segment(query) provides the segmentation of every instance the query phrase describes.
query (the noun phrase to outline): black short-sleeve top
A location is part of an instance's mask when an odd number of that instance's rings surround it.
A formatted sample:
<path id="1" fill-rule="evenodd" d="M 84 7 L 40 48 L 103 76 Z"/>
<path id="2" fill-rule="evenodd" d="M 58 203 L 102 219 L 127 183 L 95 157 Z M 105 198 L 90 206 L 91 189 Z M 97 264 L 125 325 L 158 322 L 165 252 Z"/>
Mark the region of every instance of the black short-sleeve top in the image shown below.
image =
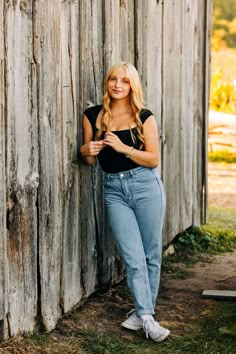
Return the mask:
<path id="1" fill-rule="evenodd" d="M 109 146 L 107 146 L 101 150 L 97 157 L 103 171 L 110 173 L 116 173 L 129 170 L 140 166 L 134 162 L 123 154 L 117 152 Z M 140 141 L 137 134 L 137 127 L 132 128 L 132 132 L 135 137 L 135 143 L 133 142 L 129 128 L 125 130 L 111 131 L 116 134 L 123 143 L 131 147 L 133 146 L 135 149 L 139 149 L 141 145 Z M 96 120 L 98 115 L 102 108 L 102 105 L 98 105 L 87 108 L 84 112 L 90 123 L 92 127 L 95 141 L 95 135 L 98 130 L 96 126 Z M 146 109 L 142 109 L 140 116 L 142 124 L 153 114 L 150 110 Z M 100 139 L 104 139 L 105 132 L 103 132 Z"/>

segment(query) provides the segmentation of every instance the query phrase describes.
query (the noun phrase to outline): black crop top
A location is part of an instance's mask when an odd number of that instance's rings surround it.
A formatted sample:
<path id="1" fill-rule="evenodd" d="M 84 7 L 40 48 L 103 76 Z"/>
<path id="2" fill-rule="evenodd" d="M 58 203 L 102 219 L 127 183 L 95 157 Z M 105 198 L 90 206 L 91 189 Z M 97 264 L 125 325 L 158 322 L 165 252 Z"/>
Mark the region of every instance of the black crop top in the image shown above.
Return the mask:
<path id="1" fill-rule="evenodd" d="M 98 157 L 99 162 L 103 171 L 110 173 L 116 173 L 132 169 L 140 166 L 134 162 L 130 159 L 125 157 L 125 155 L 117 152 L 112 148 L 110 146 L 106 146 L 105 148 L 101 150 L 97 157 Z M 137 140 L 134 145 L 129 129 L 124 130 L 112 131 L 115 135 L 116 134 L 123 143 L 136 149 L 139 149 L 141 144 L 140 140 L 138 138 L 137 131 L 136 127 L 132 128 L 132 132 Z M 98 105 L 96 106 L 90 107 L 84 111 L 84 113 L 88 119 L 92 127 L 94 135 L 95 140 L 95 135 L 98 130 L 96 126 L 96 120 L 98 115 L 102 108 L 102 105 Z M 142 109 L 140 116 L 141 120 L 143 124 L 152 114 L 151 110 L 146 109 Z M 100 139 L 104 139 L 105 132 L 103 132 Z"/>

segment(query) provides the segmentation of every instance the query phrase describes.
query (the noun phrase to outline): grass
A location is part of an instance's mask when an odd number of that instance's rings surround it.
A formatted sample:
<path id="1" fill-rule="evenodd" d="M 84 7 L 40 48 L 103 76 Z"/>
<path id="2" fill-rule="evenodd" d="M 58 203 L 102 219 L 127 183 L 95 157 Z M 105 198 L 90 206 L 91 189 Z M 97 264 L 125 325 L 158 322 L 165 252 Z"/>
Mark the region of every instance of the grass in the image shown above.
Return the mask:
<path id="1" fill-rule="evenodd" d="M 89 330 L 85 331 L 67 331 L 67 338 L 64 338 L 64 345 L 59 348 L 55 347 L 54 351 L 41 353 L 57 353 L 64 354 L 68 353 L 81 354 L 87 353 L 94 354 L 142 354 L 147 353 L 152 354 L 156 353 L 163 354 L 173 354 L 177 353 L 186 354 L 236 354 L 236 342 L 234 336 L 225 334 L 221 334 L 221 328 L 227 327 L 231 324 L 235 323 L 236 309 L 236 303 L 230 302 L 219 302 L 211 312 L 205 317 L 197 322 L 192 322 L 192 324 L 187 326 L 184 334 L 178 335 L 173 335 L 169 340 L 164 342 L 160 345 L 148 340 L 144 339 L 142 332 L 137 333 L 135 340 L 131 339 L 121 339 L 114 335 L 113 336 Z M 71 348 L 66 350 L 67 346 L 65 344 L 66 340 Z"/>
<path id="2" fill-rule="evenodd" d="M 213 162 L 228 163 L 236 163 L 236 154 L 235 152 L 231 152 L 228 150 L 219 150 L 211 152 L 208 153 L 208 157 L 209 161 Z"/>
<path id="3" fill-rule="evenodd" d="M 137 332 L 134 340 L 131 338 L 122 339 L 114 335 L 107 335 L 101 332 L 89 330 L 84 331 L 73 329 L 67 330 L 58 341 L 54 339 L 54 343 L 46 340 L 46 336 L 42 339 L 38 336 L 25 337 L 25 346 L 31 351 L 16 351 L 15 353 L 26 354 L 42 353 L 59 354 L 128 354 L 152 354 L 156 353 L 163 354 L 185 354 L 236 354 L 236 342 L 233 336 L 225 334 L 221 334 L 221 328 L 227 327 L 231 324 L 235 323 L 236 309 L 236 303 L 228 302 L 220 302 L 207 316 L 186 326 L 185 333 L 174 335 L 168 340 L 161 344 L 157 344 L 144 338 L 142 332 Z M 13 353 L 14 351 L 11 352 L 4 351 L 0 354 Z M 37 351 L 40 347 L 42 351 Z"/>
<path id="4" fill-rule="evenodd" d="M 87 331 L 80 334 L 84 340 L 84 349 L 91 354 L 125 354 L 129 353 L 138 354 L 142 354 L 147 353 L 152 354 L 156 353 L 163 354 L 185 353 L 192 354 L 236 354 L 236 342 L 233 336 L 220 333 L 220 328 L 229 326 L 230 323 L 235 323 L 236 311 L 236 303 L 223 302 L 218 304 L 211 312 L 208 316 L 200 320 L 199 322 L 188 327 L 184 335 L 173 335 L 169 340 L 164 342 L 160 345 L 146 340 L 141 335 L 137 337 L 135 341 L 127 340 L 122 340 L 114 336 L 108 336 L 104 334 L 91 331 Z"/>
<path id="5" fill-rule="evenodd" d="M 214 207 L 210 207 L 209 210 L 209 220 L 207 225 L 202 227 L 203 229 L 207 229 L 212 231 L 211 232 L 217 233 L 221 230 L 224 230 L 231 231 L 236 234 L 236 208 L 223 208 L 225 209 Z"/>

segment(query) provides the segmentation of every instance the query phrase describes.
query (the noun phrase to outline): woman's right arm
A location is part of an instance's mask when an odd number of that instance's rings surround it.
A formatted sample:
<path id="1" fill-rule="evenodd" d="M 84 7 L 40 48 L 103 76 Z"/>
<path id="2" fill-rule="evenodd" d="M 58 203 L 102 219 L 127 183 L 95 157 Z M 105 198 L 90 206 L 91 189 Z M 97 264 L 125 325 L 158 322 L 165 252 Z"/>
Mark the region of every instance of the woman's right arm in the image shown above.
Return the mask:
<path id="1" fill-rule="evenodd" d="M 102 140 L 98 141 L 93 141 L 93 130 L 91 125 L 86 115 L 84 114 L 82 119 L 83 135 L 83 144 L 80 149 L 80 152 L 82 156 L 85 163 L 89 165 L 93 165 L 96 161 L 96 157 L 99 153 L 104 147 L 103 141 Z"/>

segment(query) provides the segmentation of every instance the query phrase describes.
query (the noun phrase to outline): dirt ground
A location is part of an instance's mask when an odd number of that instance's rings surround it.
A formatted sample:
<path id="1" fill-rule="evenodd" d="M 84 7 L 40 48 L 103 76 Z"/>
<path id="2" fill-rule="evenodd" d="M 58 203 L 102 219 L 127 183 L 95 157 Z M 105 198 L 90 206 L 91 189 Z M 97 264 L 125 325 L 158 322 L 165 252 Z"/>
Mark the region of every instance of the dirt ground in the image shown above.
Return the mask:
<path id="1" fill-rule="evenodd" d="M 236 164 L 230 164 L 214 163 L 210 162 L 208 165 L 208 183 L 209 195 L 208 193 L 209 201 L 209 206 L 214 206 L 222 208 L 236 208 Z"/>
<path id="2" fill-rule="evenodd" d="M 189 271 L 189 276 L 185 279 L 174 279 L 172 274 L 164 273 L 162 274 L 160 291 L 156 308 L 156 318 L 162 325 L 171 329 L 172 334 L 178 334 L 183 332 L 193 320 L 205 315 L 217 301 L 201 298 L 202 290 L 217 289 L 232 290 L 236 290 L 236 250 L 232 253 L 228 253 L 221 255 L 211 256 L 209 262 L 200 262 L 189 268 L 185 265 L 179 263 L 175 265 L 177 269 Z M 88 301 L 79 311 L 79 317 L 78 326 L 81 328 L 99 330 L 107 334 L 114 333 L 121 338 L 134 338 L 137 334 L 121 328 L 120 323 L 125 319 L 126 313 L 134 308 L 125 281 L 120 284 L 112 288 L 107 292 L 101 292 L 94 295 Z M 235 186 L 236 174 L 236 166 L 227 165 L 227 168 L 221 164 L 209 163 L 209 205 L 221 207 L 236 207 L 236 190 Z"/>
<path id="3" fill-rule="evenodd" d="M 203 299 L 201 296 L 203 289 L 207 290 L 212 289 L 236 290 L 236 250 L 235 252 L 211 257 L 210 263 L 200 262 L 189 269 L 189 276 L 185 279 L 173 279 L 172 275 L 166 274 L 162 275 L 160 291 L 156 309 L 156 319 L 164 326 L 171 329 L 172 335 L 183 333 L 193 321 L 202 317 L 216 305 L 216 300 Z M 131 299 L 124 281 L 107 292 L 102 293 L 98 293 L 90 298 L 80 311 L 78 326 L 82 329 L 90 329 L 98 330 L 107 334 L 115 334 L 120 338 L 134 339 L 137 334 L 131 331 L 122 328 L 120 324 L 125 318 L 128 311 L 133 308 Z M 176 267 L 182 268 L 184 266 L 177 263 Z"/>

